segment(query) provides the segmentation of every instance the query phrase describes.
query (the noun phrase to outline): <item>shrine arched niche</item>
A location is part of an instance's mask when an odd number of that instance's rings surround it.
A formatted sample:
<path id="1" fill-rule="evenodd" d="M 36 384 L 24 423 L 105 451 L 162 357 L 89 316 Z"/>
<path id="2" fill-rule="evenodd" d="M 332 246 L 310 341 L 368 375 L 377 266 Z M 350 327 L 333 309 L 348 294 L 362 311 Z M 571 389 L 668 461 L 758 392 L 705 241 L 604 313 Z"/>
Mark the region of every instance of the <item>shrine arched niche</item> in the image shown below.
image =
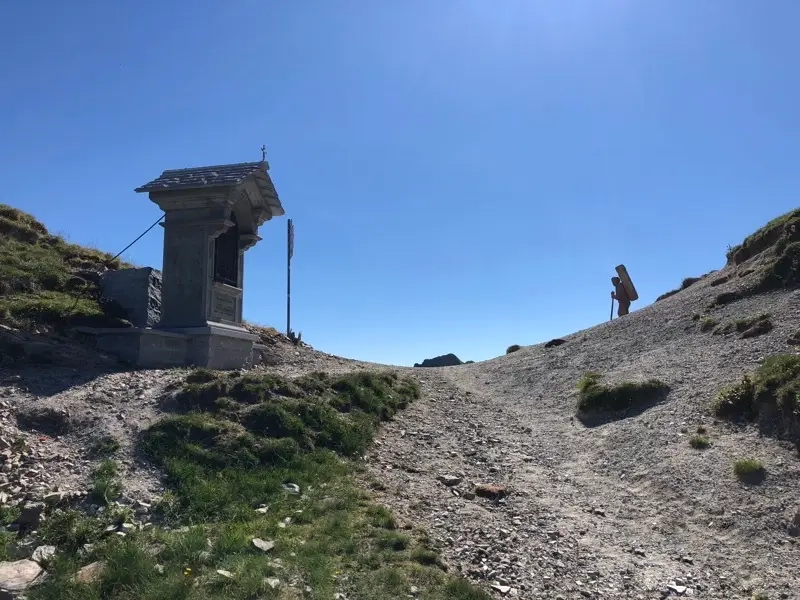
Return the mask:
<path id="1" fill-rule="evenodd" d="M 232 210 L 229 220 L 230 224 L 214 241 L 214 281 L 235 287 L 239 287 L 240 251 L 240 235 L 239 224 L 236 211 Z"/>

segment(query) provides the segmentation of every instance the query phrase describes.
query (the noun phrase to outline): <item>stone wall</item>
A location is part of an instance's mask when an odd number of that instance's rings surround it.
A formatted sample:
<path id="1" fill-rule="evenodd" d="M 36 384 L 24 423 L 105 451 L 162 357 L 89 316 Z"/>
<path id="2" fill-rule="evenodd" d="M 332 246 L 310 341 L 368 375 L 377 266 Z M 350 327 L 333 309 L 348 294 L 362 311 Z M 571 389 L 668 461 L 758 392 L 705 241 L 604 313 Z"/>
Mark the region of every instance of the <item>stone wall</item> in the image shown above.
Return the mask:
<path id="1" fill-rule="evenodd" d="M 117 302 L 127 311 L 129 319 L 135 327 L 153 327 L 159 323 L 161 315 L 161 293 L 162 281 L 161 274 L 158 270 L 148 267 L 143 268 L 135 268 L 106 272 L 101 279 L 101 285 L 104 297 Z"/>

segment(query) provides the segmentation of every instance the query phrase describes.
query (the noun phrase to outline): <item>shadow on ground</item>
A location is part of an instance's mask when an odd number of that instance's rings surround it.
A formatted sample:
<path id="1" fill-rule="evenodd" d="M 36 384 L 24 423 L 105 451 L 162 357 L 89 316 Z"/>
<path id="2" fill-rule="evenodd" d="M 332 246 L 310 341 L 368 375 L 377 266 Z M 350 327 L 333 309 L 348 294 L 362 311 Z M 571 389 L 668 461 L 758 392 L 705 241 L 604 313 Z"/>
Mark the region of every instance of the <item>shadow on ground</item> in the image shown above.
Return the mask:
<path id="1" fill-rule="evenodd" d="M 586 427 L 593 428 L 613 422 L 622 420 L 638 416 L 650 409 L 664 402 L 669 394 L 669 390 L 664 390 L 652 395 L 651 397 L 643 401 L 639 401 L 636 405 L 620 411 L 601 411 L 579 412 L 576 416 L 579 421 Z"/>

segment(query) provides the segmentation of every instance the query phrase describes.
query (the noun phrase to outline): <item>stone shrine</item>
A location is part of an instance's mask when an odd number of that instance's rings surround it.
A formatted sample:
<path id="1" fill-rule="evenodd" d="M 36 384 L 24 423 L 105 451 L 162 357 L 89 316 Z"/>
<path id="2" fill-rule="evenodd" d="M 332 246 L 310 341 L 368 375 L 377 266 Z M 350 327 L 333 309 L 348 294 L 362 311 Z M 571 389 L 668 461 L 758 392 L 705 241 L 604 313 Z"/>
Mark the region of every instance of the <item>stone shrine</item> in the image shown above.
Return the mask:
<path id="1" fill-rule="evenodd" d="M 160 285 L 160 314 L 152 308 L 154 292 L 147 290 L 154 280 L 150 269 L 128 269 L 109 274 L 104 289 L 109 299 L 116 300 L 128 310 L 136 328 L 92 330 L 98 337 L 98 347 L 115 354 L 127 362 L 144 367 L 191 365 L 222 369 L 240 368 L 250 361 L 257 336 L 251 334 L 242 325 L 242 309 L 245 252 L 259 241 L 258 230 L 262 224 L 273 217 L 285 214 L 268 172 L 269 164 L 265 160 L 258 162 L 169 170 L 134 191 L 147 194 L 165 212 L 163 263 Z M 154 313 L 159 320 L 153 325 Z"/>

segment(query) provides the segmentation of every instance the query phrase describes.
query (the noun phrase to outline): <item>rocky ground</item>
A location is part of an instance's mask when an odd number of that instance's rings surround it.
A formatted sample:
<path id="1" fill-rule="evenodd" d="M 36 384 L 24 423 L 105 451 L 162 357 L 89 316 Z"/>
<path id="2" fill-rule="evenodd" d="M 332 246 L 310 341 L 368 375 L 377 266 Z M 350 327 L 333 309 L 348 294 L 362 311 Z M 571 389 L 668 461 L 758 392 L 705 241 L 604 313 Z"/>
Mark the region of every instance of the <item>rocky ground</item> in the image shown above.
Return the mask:
<path id="1" fill-rule="evenodd" d="M 751 339 L 700 332 L 693 313 L 705 311 L 711 297 L 723 290 L 707 281 L 627 317 L 565 338 L 566 344 L 547 349 L 543 345 L 525 348 L 513 354 L 474 365 L 429 370 L 421 375 L 426 397 L 385 428 L 369 457 L 371 476 L 384 483 L 383 501 L 408 519 L 425 525 L 448 561 L 475 581 L 483 581 L 500 595 L 527 598 L 655 598 L 689 596 L 708 598 L 800 598 L 800 537 L 800 460 L 794 446 L 713 419 L 708 408 L 720 388 L 737 381 L 767 355 L 795 350 L 786 340 L 800 327 L 799 294 L 778 293 L 751 298 L 711 312 L 722 322 L 769 311 L 775 330 Z M 588 370 L 601 371 L 611 382 L 657 377 L 673 387 L 666 401 L 638 415 L 589 428 L 574 418 L 577 380 Z M 767 467 L 767 479 L 759 485 L 745 486 L 733 474 L 733 461 L 748 456 L 758 457 Z M 713 443 L 708 450 L 693 450 L 687 439 L 702 425 Z M 501 485 L 507 492 L 503 498 L 475 497 L 476 485 Z"/>
<path id="2" fill-rule="evenodd" d="M 768 354 L 797 351 L 787 341 L 800 327 L 798 292 L 760 295 L 709 311 L 710 298 L 738 284 L 736 280 L 716 286 L 713 274 L 684 291 L 625 317 L 564 338 L 562 346 L 527 346 L 512 354 L 478 364 L 428 369 L 401 369 L 421 380 L 423 398 L 386 426 L 367 458 L 368 483 L 379 498 L 405 520 L 424 526 L 450 565 L 502 597 L 562 599 L 581 598 L 661 598 L 671 596 L 714 598 L 800 598 L 797 581 L 800 570 L 800 461 L 792 445 L 713 419 L 707 407 L 721 388 L 738 380 Z M 186 374 L 183 370 L 124 371 L 106 358 L 62 350 L 76 362 L 0 369 L 0 499 L 4 506 L 19 506 L 34 523 L 53 504 L 71 498 L 96 511 L 87 498 L 89 475 L 99 462 L 90 450 L 104 435 L 119 440 L 125 503 L 136 509 L 138 524 L 148 521 L 147 508 L 163 491 L 160 475 L 136 454 L 136 434 L 159 417 L 159 399 Z M 575 418 L 576 380 L 588 370 L 600 371 L 610 382 L 657 377 L 672 387 L 666 401 L 629 418 L 587 427 Z M 294 377 L 315 370 L 334 372 L 387 367 L 327 355 L 303 345 L 282 344 L 262 370 Z M 698 314 L 710 315 L 722 322 L 769 312 L 775 329 L 752 339 L 700 331 Z M 761 459 L 767 468 L 767 479 L 758 485 L 744 485 L 733 475 L 732 462 L 747 455 Z M 713 443 L 703 452 L 690 447 L 687 439 L 702 425 Z"/>

